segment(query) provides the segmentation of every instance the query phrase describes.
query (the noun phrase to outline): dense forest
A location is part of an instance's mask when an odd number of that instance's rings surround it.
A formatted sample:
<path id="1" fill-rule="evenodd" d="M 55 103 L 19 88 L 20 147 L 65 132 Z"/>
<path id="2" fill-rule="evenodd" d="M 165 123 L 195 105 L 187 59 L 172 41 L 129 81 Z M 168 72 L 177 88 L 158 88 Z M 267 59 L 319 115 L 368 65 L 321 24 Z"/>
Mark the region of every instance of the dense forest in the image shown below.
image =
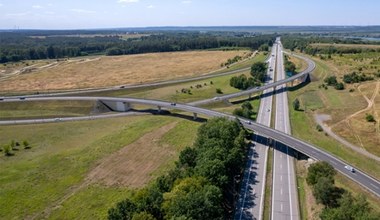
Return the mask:
<path id="1" fill-rule="evenodd" d="M 380 45 L 380 42 L 372 41 L 364 41 L 360 39 L 353 38 L 331 37 L 325 36 L 327 37 L 322 37 L 314 35 L 292 34 L 287 34 L 282 36 L 281 40 L 284 47 L 293 51 L 296 50 L 312 55 L 321 54 L 337 54 L 350 53 L 373 52 L 380 52 L 380 49 L 366 48 L 342 47 L 324 46 L 322 47 L 314 46 L 310 45 L 316 43 L 341 44 L 375 44 Z"/>
<path id="2" fill-rule="evenodd" d="M 276 35 L 258 35 L 239 33 L 232 34 L 228 32 L 203 33 L 199 32 L 176 32 L 144 33 L 140 38 L 123 38 L 122 35 L 126 32 L 120 33 L 107 32 L 105 33 L 89 32 L 73 34 L 77 32 L 53 31 L 47 32 L 23 31 L 18 32 L 2 32 L 0 35 L 0 63 L 15 62 L 23 60 L 50 59 L 55 59 L 96 54 L 116 55 L 131 54 L 136 54 L 154 52 L 164 52 L 193 50 L 217 48 L 228 47 L 239 47 L 250 48 L 254 50 L 259 48 L 263 45 L 272 45 Z M 83 37 L 83 35 L 92 36 L 93 37 Z"/>

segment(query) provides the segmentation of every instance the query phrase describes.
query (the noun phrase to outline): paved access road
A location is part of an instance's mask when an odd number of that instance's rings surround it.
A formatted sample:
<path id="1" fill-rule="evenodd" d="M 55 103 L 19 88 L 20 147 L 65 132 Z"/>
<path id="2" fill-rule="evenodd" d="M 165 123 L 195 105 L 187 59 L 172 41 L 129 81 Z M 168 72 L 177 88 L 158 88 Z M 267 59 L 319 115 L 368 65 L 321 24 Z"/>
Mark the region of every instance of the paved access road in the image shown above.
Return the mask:
<path id="1" fill-rule="evenodd" d="M 283 219 L 296 220 L 300 219 L 299 213 L 297 188 L 294 165 L 294 159 L 292 156 L 292 149 L 282 143 L 278 143 L 273 147 L 277 150 L 274 151 L 273 174 L 272 203 L 271 219 Z M 287 95 L 286 84 L 276 86 L 276 96 L 275 129 L 290 135 L 291 131 L 289 115 L 288 99 Z M 277 39 L 278 45 L 276 72 L 276 76 L 277 82 L 286 78 L 284 68 L 283 54 L 280 39 Z"/>
<path id="2" fill-rule="evenodd" d="M 263 213 L 263 207 L 266 178 L 266 167 L 267 163 L 268 147 L 258 140 L 259 136 L 255 136 L 253 145 L 249 148 L 249 154 L 247 164 L 245 170 L 240 192 L 238 204 L 236 205 L 236 209 L 234 219 L 262 219 Z M 272 97 L 273 87 L 268 89 L 264 90 L 261 100 L 256 122 L 269 127 L 271 122 L 272 107 L 273 95 Z M 275 64 L 275 56 L 270 56 L 268 62 L 267 79 L 266 84 L 273 83 Z M 277 46 L 273 45 L 271 54 L 275 54 L 277 51 Z"/>

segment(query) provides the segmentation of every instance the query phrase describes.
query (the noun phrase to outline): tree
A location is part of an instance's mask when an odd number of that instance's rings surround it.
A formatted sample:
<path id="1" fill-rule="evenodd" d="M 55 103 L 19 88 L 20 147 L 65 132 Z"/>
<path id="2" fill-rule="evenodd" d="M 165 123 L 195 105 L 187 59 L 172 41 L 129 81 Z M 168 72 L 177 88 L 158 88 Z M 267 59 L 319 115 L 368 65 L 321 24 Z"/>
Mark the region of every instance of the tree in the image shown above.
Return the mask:
<path id="1" fill-rule="evenodd" d="M 179 159 L 179 166 L 184 167 L 182 166 L 189 167 L 195 167 L 196 164 L 197 152 L 194 148 L 186 147 L 185 149 L 180 152 Z"/>
<path id="2" fill-rule="evenodd" d="M 26 139 L 25 141 L 24 139 L 23 144 L 24 149 L 30 149 L 31 147 L 28 141 Z"/>
<path id="3" fill-rule="evenodd" d="M 373 115 L 371 114 L 366 114 L 366 121 L 369 122 L 376 122 L 376 121 Z"/>
<path id="4" fill-rule="evenodd" d="M 136 209 L 136 205 L 134 203 L 131 199 L 128 198 L 124 200 L 118 203 L 117 203 L 116 207 L 112 208 L 108 210 L 108 219 L 111 220 L 131 220 L 134 213 Z"/>
<path id="5" fill-rule="evenodd" d="M 242 108 L 245 109 L 252 110 L 253 108 L 252 104 L 248 101 L 246 101 L 242 104 Z"/>
<path id="6" fill-rule="evenodd" d="M 154 216 L 146 212 L 141 212 L 139 213 L 135 213 L 132 218 L 132 220 L 156 220 L 156 218 L 154 218 Z"/>
<path id="7" fill-rule="evenodd" d="M 334 87 L 336 88 L 334 89 L 340 90 L 344 90 L 344 88 L 345 88 L 343 83 L 341 82 L 337 83 Z"/>
<path id="8" fill-rule="evenodd" d="M 380 219 L 380 214 L 375 212 L 372 210 L 364 196 L 360 196 L 357 198 L 353 197 L 348 191 L 342 195 L 342 197 L 339 201 L 339 206 L 335 208 L 325 208 L 320 215 L 321 220 L 357 220 L 355 219 L 375 220 Z"/>
<path id="9" fill-rule="evenodd" d="M 334 177 L 336 173 L 336 172 L 332 166 L 326 162 L 324 161 L 320 162 L 317 162 L 313 164 L 312 163 L 308 169 L 307 179 L 306 177 L 306 179 L 308 184 L 313 186 L 314 185 L 317 183 L 320 178 L 324 177 L 331 181 L 333 184 L 334 182 Z"/>
<path id="10" fill-rule="evenodd" d="M 300 102 L 297 97 L 293 102 L 293 108 L 295 111 L 299 111 L 300 107 Z"/>
<path id="11" fill-rule="evenodd" d="M 4 155 L 7 156 L 12 156 L 15 154 L 12 152 L 12 148 L 11 145 L 7 144 L 8 145 L 3 146 Z"/>
<path id="12" fill-rule="evenodd" d="M 222 90 L 220 88 L 216 88 L 216 93 L 219 94 L 223 94 Z"/>
<path id="13" fill-rule="evenodd" d="M 321 177 L 314 186 L 313 188 L 313 192 L 316 199 L 318 203 L 321 203 L 327 207 L 337 207 L 338 205 L 338 201 L 341 197 L 344 192 L 344 190 L 334 186 L 333 182 L 329 179 L 325 177 Z"/>
<path id="14" fill-rule="evenodd" d="M 258 63 L 254 63 L 251 67 L 251 72 L 250 72 L 252 76 L 255 80 L 256 81 L 263 82 L 261 83 L 265 82 L 266 77 L 267 65 L 263 62 L 256 62 Z"/>
<path id="15" fill-rule="evenodd" d="M 186 178 L 181 181 L 169 192 L 164 194 L 164 201 L 162 207 L 166 215 L 165 216 L 166 219 L 175 219 L 178 217 L 192 219 L 222 219 L 223 213 L 221 205 L 222 203 L 222 194 L 219 188 L 208 183 L 204 178 L 200 177 L 189 177 L 191 178 Z"/>
<path id="16" fill-rule="evenodd" d="M 337 76 L 331 76 L 327 77 L 324 81 L 328 86 L 334 86 L 338 83 L 336 77 Z"/>

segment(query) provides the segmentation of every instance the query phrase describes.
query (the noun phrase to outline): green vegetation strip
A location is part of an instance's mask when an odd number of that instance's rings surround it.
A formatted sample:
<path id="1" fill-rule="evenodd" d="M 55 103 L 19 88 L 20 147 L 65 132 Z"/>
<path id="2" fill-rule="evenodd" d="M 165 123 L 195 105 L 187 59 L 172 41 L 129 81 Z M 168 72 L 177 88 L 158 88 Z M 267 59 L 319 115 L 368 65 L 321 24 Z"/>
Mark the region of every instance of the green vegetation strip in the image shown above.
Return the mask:
<path id="1" fill-rule="evenodd" d="M 271 218 L 272 192 L 273 176 L 273 153 L 274 153 L 272 148 L 271 147 L 268 151 L 268 156 L 266 174 L 265 192 L 264 197 L 264 208 L 263 219 L 266 220 L 270 220 Z"/>

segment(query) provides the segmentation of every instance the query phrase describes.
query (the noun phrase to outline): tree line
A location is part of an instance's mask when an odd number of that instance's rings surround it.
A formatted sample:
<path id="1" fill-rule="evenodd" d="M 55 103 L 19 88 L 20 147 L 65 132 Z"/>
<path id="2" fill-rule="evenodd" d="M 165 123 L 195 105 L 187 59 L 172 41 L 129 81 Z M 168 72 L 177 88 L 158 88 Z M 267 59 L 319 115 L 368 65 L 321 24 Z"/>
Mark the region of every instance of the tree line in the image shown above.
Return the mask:
<path id="1" fill-rule="evenodd" d="M 199 128 L 196 140 L 192 147 L 186 147 L 180 154 L 176 166 L 165 175 L 161 176 L 148 186 L 140 190 L 133 192 L 131 196 L 118 203 L 108 211 L 108 219 L 112 220 L 123 219 L 230 219 L 238 195 L 239 183 L 245 164 L 248 147 L 246 142 L 247 132 L 238 121 L 231 121 L 225 118 L 216 118 L 210 120 Z"/>
<path id="2" fill-rule="evenodd" d="M 268 65 L 263 62 L 256 62 L 258 63 L 254 63 L 251 67 L 251 72 L 250 70 L 251 77 L 247 77 L 247 76 L 243 74 L 239 76 L 235 76 L 230 79 L 230 86 L 241 90 L 246 90 L 253 87 L 259 86 L 263 83 L 265 82 L 267 74 L 266 75 L 267 70 L 267 66 Z"/>
<path id="3" fill-rule="evenodd" d="M 124 39 L 118 35 L 109 35 L 90 37 L 82 37 L 59 35 L 31 36 L 38 33 L 22 32 L 2 32 L 0 39 L 0 63 L 15 62 L 23 60 L 54 59 L 100 54 L 111 55 L 118 55 L 135 54 L 155 52 L 164 52 L 194 50 L 198 50 L 227 47 L 241 47 L 250 48 L 255 51 L 262 45 L 272 45 L 274 40 L 275 35 L 263 35 L 244 37 L 246 36 L 218 33 L 182 32 L 171 32 L 155 33 L 135 39 L 134 38 Z"/>
<path id="4" fill-rule="evenodd" d="M 359 39 L 345 38 L 339 37 L 319 36 L 315 34 L 288 34 L 283 36 L 282 36 L 281 40 L 284 47 L 291 50 L 291 51 L 298 50 L 305 53 L 310 55 L 323 54 L 343 54 L 352 53 L 375 52 L 380 52 L 380 49 L 370 48 L 341 47 L 327 46 L 323 46 L 319 47 L 310 45 L 316 43 L 341 44 L 369 44 L 369 42 L 363 41 Z M 378 44 L 380 43 L 374 42 L 370 42 L 370 44 Z"/>
<path id="5" fill-rule="evenodd" d="M 313 164 L 308 168 L 308 172 L 306 180 L 308 184 L 312 187 L 313 193 L 316 201 L 324 206 L 324 207 L 320 215 L 321 220 L 347 220 L 362 219 L 371 220 L 380 219 L 380 213 L 377 213 L 372 209 L 364 195 L 354 196 L 349 192 L 334 185 L 334 179 L 336 172 L 332 166 L 325 162 L 318 162 Z"/>

